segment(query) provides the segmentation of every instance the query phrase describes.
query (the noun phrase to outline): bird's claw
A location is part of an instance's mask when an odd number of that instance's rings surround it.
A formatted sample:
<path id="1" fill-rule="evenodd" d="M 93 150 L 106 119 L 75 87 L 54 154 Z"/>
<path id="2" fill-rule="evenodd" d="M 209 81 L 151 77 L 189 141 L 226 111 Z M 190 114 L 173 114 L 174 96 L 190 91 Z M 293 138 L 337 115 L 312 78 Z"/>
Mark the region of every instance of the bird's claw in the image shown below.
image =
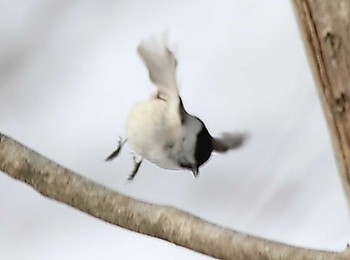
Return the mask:
<path id="1" fill-rule="evenodd" d="M 132 172 L 131 173 L 128 177 L 127 179 L 128 181 L 132 181 L 135 177 L 138 172 L 141 165 L 143 161 L 143 159 L 142 158 L 138 160 L 139 159 L 137 159 L 135 154 L 133 154 L 134 167 Z"/>
<path id="2" fill-rule="evenodd" d="M 120 136 L 118 142 L 116 149 L 104 160 L 106 161 L 110 161 L 116 158 L 119 154 L 122 148 L 126 142 L 128 140 L 122 140 L 122 139 Z"/>

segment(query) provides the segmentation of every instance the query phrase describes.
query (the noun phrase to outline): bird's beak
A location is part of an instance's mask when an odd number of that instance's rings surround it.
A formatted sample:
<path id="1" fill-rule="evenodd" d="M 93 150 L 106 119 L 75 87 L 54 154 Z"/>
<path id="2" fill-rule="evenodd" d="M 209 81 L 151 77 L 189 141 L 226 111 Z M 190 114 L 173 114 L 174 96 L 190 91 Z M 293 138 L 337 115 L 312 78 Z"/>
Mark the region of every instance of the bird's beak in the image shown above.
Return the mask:
<path id="1" fill-rule="evenodd" d="M 192 170 L 192 175 L 193 173 L 194 178 L 197 178 L 199 174 L 199 171 L 198 166 L 193 166 L 191 170 Z"/>

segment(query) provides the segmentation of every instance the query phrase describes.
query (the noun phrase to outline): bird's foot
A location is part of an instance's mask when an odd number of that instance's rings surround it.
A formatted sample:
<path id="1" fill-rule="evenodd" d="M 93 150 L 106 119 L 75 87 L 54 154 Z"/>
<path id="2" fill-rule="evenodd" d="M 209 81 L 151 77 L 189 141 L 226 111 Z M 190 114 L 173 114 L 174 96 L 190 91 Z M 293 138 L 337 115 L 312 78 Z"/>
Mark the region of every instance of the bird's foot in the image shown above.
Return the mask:
<path id="1" fill-rule="evenodd" d="M 133 155 L 134 166 L 133 170 L 130 175 L 129 175 L 127 179 L 128 181 L 132 181 L 135 177 L 138 172 L 141 165 L 143 161 L 143 158 L 137 159 L 137 157 L 134 153 Z"/>
<path id="2" fill-rule="evenodd" d="M 124 139 L 124 140 L 120 137 L 119 136 L 118 144 L 116 148 L 105 160 L 106 161 L 110 161 L 116 158 L 119 154 L 122 148 L 125 144 L 127 140 L 128 139 Z"/>

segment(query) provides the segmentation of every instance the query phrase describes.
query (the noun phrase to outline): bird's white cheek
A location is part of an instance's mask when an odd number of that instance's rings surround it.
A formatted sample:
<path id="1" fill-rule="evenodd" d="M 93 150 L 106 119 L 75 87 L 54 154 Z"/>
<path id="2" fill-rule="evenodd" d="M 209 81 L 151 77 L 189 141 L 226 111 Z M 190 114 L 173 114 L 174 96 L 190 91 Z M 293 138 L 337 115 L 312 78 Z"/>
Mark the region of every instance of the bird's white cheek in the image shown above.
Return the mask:
<path id="1" fill-rule="evenodd" d="M 190 134 L 192 135 L 187 135 L 182 147 L 182 153 L 186 158 L 186 160 L 189 164 L 194 165 L 196 164 L 195 159 L 195 151 L 196 139 L 196 135 Z"/>

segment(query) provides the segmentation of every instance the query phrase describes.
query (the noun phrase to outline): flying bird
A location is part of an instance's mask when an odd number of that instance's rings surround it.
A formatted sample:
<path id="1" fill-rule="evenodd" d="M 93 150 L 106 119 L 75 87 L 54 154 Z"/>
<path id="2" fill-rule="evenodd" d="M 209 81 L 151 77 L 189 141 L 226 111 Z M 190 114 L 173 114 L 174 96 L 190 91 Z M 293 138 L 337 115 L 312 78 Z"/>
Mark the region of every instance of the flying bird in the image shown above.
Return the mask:
<path id="1" fill-rule="evenodd" d="M 213 137 L 209 132 L 203 121 L 197 117 L 187 112 L 180 95 L 176 79 L 176 75 L 177 61 L 172 51 L 168 48 L 166 38 L 164 35 L 160 37 L 153 36 L 147 40 L 141 42 L 138 46 L 137 51 L 144 63 L 148 71 L 150 79 L 156 90 L 154 94 L 147 100 L 136 104 L 129 113 L 126 126 L 126 140 L 120 139 L 117 148 L 105 159 L 109 161 L 113 159 L 119 154 L 122 147 L 127 142 L 129 146 L 140 158 L 134 155 L 134 168 L 127 180 L 133 180 L 137 173 L 144 159 L 145 159 L 164 169 L 179 170 L 190 170 L 194 177 L 198 177 L 199 169 L 210 157 L 213 152 L 223 153 L 241 146 L 247 138 L 247 134 L 242 132 L 226 133 L 219 137 Z"/>

